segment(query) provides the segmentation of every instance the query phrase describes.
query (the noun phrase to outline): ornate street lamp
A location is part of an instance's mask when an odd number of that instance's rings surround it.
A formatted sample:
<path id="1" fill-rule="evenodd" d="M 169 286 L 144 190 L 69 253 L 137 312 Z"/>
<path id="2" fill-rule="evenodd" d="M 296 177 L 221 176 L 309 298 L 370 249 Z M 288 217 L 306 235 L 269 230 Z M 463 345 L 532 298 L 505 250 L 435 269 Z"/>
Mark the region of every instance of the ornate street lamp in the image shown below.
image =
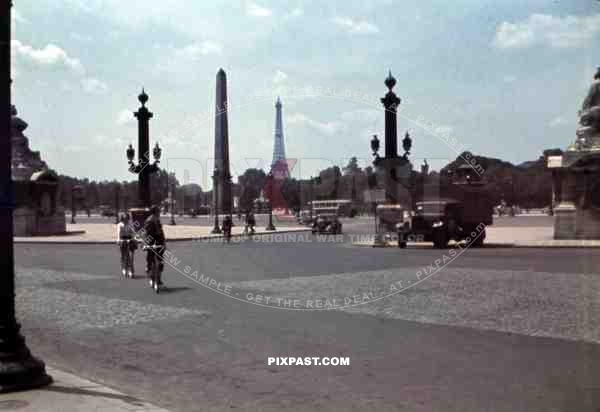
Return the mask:
<path id="1" fill-rule="evenodd" d="M 273 175 L 271 171 L 268 176 L 268 194 L 267 198 L 269 210 L 269 219 L 268 224 L 265 229 L 267 231 L 275 231 L 276 229 L 273 223 L 272 207 L 273 187 Z"/>
<path id="2" fill-rule="evenodd" d="M 149 111 L 145 105 L 149 98 L 143 88 L 141 94 L 137 97 L 142 106 L 133 114 L 138 120 L 138 163 L 134 164 L 135 150 L 132 144 L 129 145 L 126 151 L 129 167 L 129 171 L 138 175 L 138 208 L 131 210 L 132 217 L 136 226 L 142 224 L 148 214 L 151 202 L 150 174 L 158 172 L 162 151 L 157 142 L 152 152 L 154 161 L 151 165 L 149 158 L 150 157 L 149 142 L 149 120 L 153 117 L 153 113 Z"/>
<path id="3" fill-rule="evenodd" d="M 312 224 L 313 216 L 313 212 L 314 190 L 314 182 L 312 174 L 310 178 L 310 183 L 309 187 L 310 191 L 309 190 L 310 206 L 310 216 L 311 222 Z"/>
<path id="4" fill-rule="evenodd" d="M 175 219 L 174 216 L 174 196 L 175 192 L 174 177 L 169 174 L 168 173 L 169 193 L 169 198 L 170 202 L 169 209 L 170 207 L 171 216 L 170 225 L 176 225 Z"/>
<path id="5" fill-rule="evenodd" d="M 20 333 L 20 326 L 16 319 L 15 312 L 15 286 L 13 224 L 14 194 L 11 167 L 12 162 L 11 121 L 11 48 L 11 1 L 0 1 L 0 8 L 0 228 L 0 275 L 0 392 L 5 392 L 35 388 L 52 383 L 52 378 L 46 374 L 44 362 L 32 356 L 25 342 L 25 338 Z"/>
<path id="6" fill-rule="evenodd" d="M 412 139 L 407 131 L 402 142 L 404 154 L 399 157 L 397 147 L 398 143 L 397 132 L 397 110 L 402 100 L 395 93 L 393 89 L 396 84 L 396 80 L 392 75 L 390 71 L 384 83 L 388 91 L 381 101 L 385 109 L 385 149 L 384 156 L 380 157 L 378 153 L 380 147 L 380 143 L 377 135 L 374 135 L 371 141 L 371 148 L 374 158 L 373 164 L 377 172 L 384 172 L 385 200 L 385 205 L 381 206 L 382 210 L 386 210 L 393 211 L 397 210 L 398 194 L 398 185 L 401 180 L 408 181 L 410 177 L 412 166 L 408 158 L 412 145 Z M 385 222 L 380 218 L 379 224 L 375 223 L 378 230 L 380 226 L 386 226 L 387 231 L 394 231 L 391 220 L 387 218 Z M 382 234 L 376 229 L 375 244 L 383 244 L 381 237 Z M 377 223 L 377 206 L 375 206 L 375 218 Z"/>
<path id="7" fill-rule="evenodd" d="M 71 224 L 75 224 L 76 223 L 75 218 L 76 211 L 75 194 L 75 187 L 74 185 L 71 189 Z"/>
<path id="8" fill-rule="evenodd" d="M 71 224 L 75 224 L 76 223 L 75 219 L 76 213 L 77 203 L 81 194 L 82 190 L 82 186 L 80 185 L 74 185 L 71 190 Z"/>
<path id="9" fill-rule="evenodd" d="M 120 207 L 119 209 L 120 199 L 120 185 L 121 184 L 117 183 L 115 189 L 115 223 L 118 224 L 119 222 L 119 213 Z"/>

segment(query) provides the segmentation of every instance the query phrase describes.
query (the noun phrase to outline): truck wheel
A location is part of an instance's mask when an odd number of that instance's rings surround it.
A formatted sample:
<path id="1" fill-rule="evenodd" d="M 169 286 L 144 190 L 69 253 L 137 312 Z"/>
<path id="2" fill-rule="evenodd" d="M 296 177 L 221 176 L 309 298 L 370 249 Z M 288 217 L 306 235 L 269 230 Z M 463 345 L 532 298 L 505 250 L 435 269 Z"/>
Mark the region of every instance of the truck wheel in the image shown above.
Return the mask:
<path id="1" fill-rule="evenodd" d="M 443 249 L 447 247 L 448 243 L 448 239 L 447 234 L 445 230 L 436 230 L 433 234 L 433 240 L 434 248 L 441 249 Z"/>

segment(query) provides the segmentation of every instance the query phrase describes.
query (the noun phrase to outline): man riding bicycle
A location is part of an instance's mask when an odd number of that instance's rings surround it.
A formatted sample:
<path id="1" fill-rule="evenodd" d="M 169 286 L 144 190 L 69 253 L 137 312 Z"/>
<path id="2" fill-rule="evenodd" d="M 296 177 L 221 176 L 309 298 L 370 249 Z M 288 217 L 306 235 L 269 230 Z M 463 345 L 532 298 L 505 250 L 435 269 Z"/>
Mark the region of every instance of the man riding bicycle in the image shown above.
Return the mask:
<path id="1" fill-rule="evenodd" d="M 232 219 L 230 215 L 226 215 L 223 221 L 223 223 L 222 227 L 226 241 L 229 243 L 231 238 L 232 229 L 233 223 Z"/>
<path id="2" fill-rule="evenodd" d="M 128 276 L 132 278 L 134 275 L 134 252 L 137 247 L 135 240 L 133 237 L 134 233 L 129 223 L 129 216 L 123 213 L 120 217 L 120 221 L 117 225 L 117 243 L 120 249 L 121 274 L 124 277 Z"/>
<path id="3" fill-rule="evenodd" d="M 246 219 L 246 223 L 244 231 L 247 234 L 249 230 L 251 234 L 255 234 L 255 228 L 254 228 L 256 223 L 254 215 L 252 211 L 251 210 L 247 212 Z"/>
<path id="4" fill-rule="evenodd" d="M 155 287 L 153 276 L 154 265 L 158 265 L 156 274 L 157 278 L 156 280 L 159 287 L 163 285 L 161 276 L 164 268 L 163 257 L 165 249 L 165 238 L 160 219 L 160 210 L 158 206 L 153 206 L 151 209 L 151 215 L 145 220 L 143 228 L 145 248 L 147 252 L 146 261 L 146 272 L 151 286 Z"/>

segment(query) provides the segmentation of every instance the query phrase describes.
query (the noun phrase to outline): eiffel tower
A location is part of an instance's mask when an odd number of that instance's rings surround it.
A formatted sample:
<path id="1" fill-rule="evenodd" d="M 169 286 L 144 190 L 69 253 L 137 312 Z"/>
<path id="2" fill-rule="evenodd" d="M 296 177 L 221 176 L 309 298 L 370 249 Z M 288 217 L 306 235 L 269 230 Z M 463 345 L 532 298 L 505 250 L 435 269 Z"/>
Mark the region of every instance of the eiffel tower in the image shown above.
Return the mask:
<path id="1" fill-rule="evenodd" d="M 286 179 L 289 173 L 285 152 L 285 146 L 283 133 L 282 110 L 282 104 L 280 98 L 278 97 L 275 105 L 276 111 L 274 145 L 271 167 L 271 174 L 277 179 Z"/>

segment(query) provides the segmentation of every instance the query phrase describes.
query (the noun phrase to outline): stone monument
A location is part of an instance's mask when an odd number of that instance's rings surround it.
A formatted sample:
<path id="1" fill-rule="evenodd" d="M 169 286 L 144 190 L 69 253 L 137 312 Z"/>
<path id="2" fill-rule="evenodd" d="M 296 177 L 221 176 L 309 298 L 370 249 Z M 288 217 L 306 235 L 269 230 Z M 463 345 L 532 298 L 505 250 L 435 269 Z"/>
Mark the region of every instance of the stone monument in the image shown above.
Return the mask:
<path id="1" fill-rule="evenodd" d="M 553 186 L 553 197 L 556 204 L 554 208 L 554 239 L 600 239 L 600 68 L 598 68 L 592 84 L 579 112 L 579 126 L 576 132 L 576 141 L 568 147 L 567 151 L 562 156 L 548 156 L 547 163 L 548 168 L 552 170 Z"/>
<path id="2" fill-rule="evenodd" d="M 25 236 L 61 234 L 66 232 L 66 222 L 64 209 L 57 204 L 58 183 L 58 177 L 56 173 L 48 168 L 47 164 L 41 159 L 39 152 L 30 150 L 28 138 L 24 134 L 28 124 L 19 117 L 14 104 L 11 109 L 11 129 L 12 157 L 11 168 L 15 200 L 15 208 L 13 214 L 15 236 Z"/>
<path id="3" fill-rule="evenodd" d="M 226 72 L 221 67 L 216 76 L 216 99 L 215 122 L 214 170 L 213 175 L 213 212 L 215 216 L 215 221 L 212 233 L 220 233 L 218 218 L 218 214 L 232 214 L 232 201 L 231 180 L 229 160 L 228 125 L 228 108 Z"/>

